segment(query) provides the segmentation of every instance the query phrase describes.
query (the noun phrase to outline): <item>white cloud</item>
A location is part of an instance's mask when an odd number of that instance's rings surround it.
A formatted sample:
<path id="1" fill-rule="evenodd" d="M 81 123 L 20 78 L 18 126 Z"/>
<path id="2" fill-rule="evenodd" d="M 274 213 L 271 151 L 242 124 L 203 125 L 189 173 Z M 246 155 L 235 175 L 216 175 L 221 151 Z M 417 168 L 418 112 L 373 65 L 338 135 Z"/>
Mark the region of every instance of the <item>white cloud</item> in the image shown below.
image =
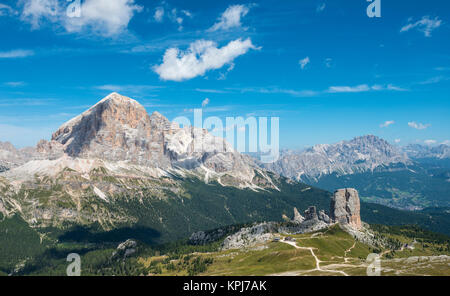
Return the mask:
<path id="1" fill-rule="evenodd" d="M 195 89 L 195 91 L 203 93 L 210 93 L 221 94 L 228 93 L 227 91 L 214 89 L 202 89 L 199 88 Z"/>
<path id="2" fill-rule="evenodd" d="M 17 49 L 17 50 L 6 51 L 4 52 L 0 52 L 0 58 L 21 58 L 28 57 L 34 55 L 34 51 L 30 50 Z"/>
<path id="3" fill-rule="evenodd" d="M 328 91 L 331 93 L 344 93 L 363 92 L 369 91 L 372 89 L 366 84 L 361 84 L 363 85 L 353 86 L 331 86 Z"/>
<path id="4" fill-rule="evenodd" d="M 154 16 L 154 20 L 158 22 L 162 22 L 163 20 L 164 15 L 165 11 L 163 7 L 157 7 L 155 10 Z"/>
<path id="5" fill-rule="evenodd" d="M 227 90 L 234 91 L 238 91 L 242 93 L 249 93 L 270 94 L 283 94 L 290 95 L 296 97 L 311 97 L 316 96 L 321 93 L 315 91 L 309 90 L 303 90 L 285 89 L 277 87 L 245 87 L 243 88 L 227 88 Z"/>
<path id="6" fill-rule="evenodd" d="M 333 59 L 331 58 L 326 58 L 324 61 L 324 65 L 328 68 L 334 67 L 333 66 Z"/>
<path id="7" fill-rule="evenodd" d="M 419 84 L 424 85 L 440 83 L 440 82 L 450 80 L 450 78 L 449 77 L 441 76 L 436 76 L 421 82 L 419 82 Z"/>
<path id="8" fill-rule="evenodd" d="M 202 108 L 206 107 L 210 102 L 210 100 L 211 99 L 207 98 L 203 100 L 202 103 Z"/>
<path id="9" fill-rule="evenodd" d="M 300 65 L 302 70 L 310 63 L 310 59 L 309 57 L 305 57 L 305 58 L 300 60 L 299 63 Z"/>
<path id="10" fill-rule="evenodd" d="M 109 84 L 105 85 L 96 86 L 93 88 L 100 90 L 114 92 L 123 92 L 123 95 L 126 95 L 127 93 L 136 94 L 149 93 L 147 92 L 155 91 L 162 88 L 161 86 L 147 85 L 118 85 Z"/>
<path id="11" fill-rule="evenodd" d="M 193 16 L 191 12 L 187 10 L 182 10 L 182 13 L 186 16 L 190 18 L 194 17 Z"/>
<path id="12" fill-rule="evenodd" d="M 401 141 L 401 139 L 395 139 L 394 142 L 396 143 L 400 143 Z"/>
<path id="13" fill-rule="evenodd" d="M 11 87 L 20 87 L 25 85 L 25 82 L 21 81 L 13 81 L 9 82 L 5 82 L 4 85 Z"/>
<path id="14" fill-rule="evenodd" d="M 136 12 L 140 12 L 142 7 L 134 4 L 134 0 L 87 0 L 82 3 L 81 10 L 81 17 L 65 18 L 64 26 L 68 32 L 80 32 L 88 28 L 94 32 L 106 36 L 113 36 L 124 32 L 127 28 L 130 21 Z"/>
<path id="15" fill-rule="evenodd" d="M 181 81 L 191 79 L 198 76 L 202 76 L 208 71 L 222 68 L 226 64 L 231 64 L 235 58 L 247 53 L 251 49 L 257 49 L 249 38 L 245 40 L 239 39 L 232 41 L 227 45 L 219 49 L 214 41 L 199 40 L 191 43 L 189 48 L 185 51 L 181 51 L 177 48 L 171 48 L 167 50 L 164 55 L 162 64 L 154 66 L 153 69 L 163 80 Z"/>
<path id="16" fill-rule="evenodd" d="M 410 126 L 410 127 L 415 129 L 422 130 L 426 129 L 432 125 L 430 124 L 425 124 L 413 122 L 408 122 L 408 126 Z"/>
<path id="17" fill-rule="evenodd" d="M 382 124 L 380 126 L 381 128 L 385 128 L 395 123 L 395 121 L 391 120 L 393 121 L 386 121 Z"/>
<path id="18" fill-rule="evenodd" d="M 86 30 L 90 30 L 95 33 L 104 36 L 113 36 L 124 32 L 127 28 L 130 21 L 136 12 L 140 12 L 142 7 L 134 4 L 134 0 L 88 0 L 82 1 L 79 10 L 79 17 L 70 17 L 66 11 L 74 2 L 69 2 L 65 4 L 57 0 L 20 0 L 23 8 L 21 19 L 31 24 L 33 29 L 38 29 L 46 22 L 58 24 L 63 27 L 69 32 L 83 32 Z"/>
<path id="19" fill-rule="evenodd" d="M 374 85 L 370 86 L 367 84 L 360 84 L 362 85 L 352 86 L 332 86 L 325 92 L 332 93 L 356 93 L 360 92 L 379 91 L 406 91 L 406 89 L 400 88 L 395 86 L 391 84 L 385 85 Z"/>
<path id="20" fill-rule="evenodd" d="M 246 5 L 230 5 L 220 17 L 218 22 L 213 25 L 209 30 L 210 32 L 221 30 L 228 30 L 235 27 L 241 27 L 241 18 L 248 14 L 250 7 Z"/>
<path id="21" fill-rule="evenodd" d="M 180 11 L 176 8 L 172 8 L 167 2 L 163 1 L 161 5 L 155 9 L 155 11 L 153 15 L 153 19 L 157 22 L 161 23 L 166 19 L 167 19 L 173 23 L 178 25 L 178 31 L 182 31 L 183 29 L 183 25 L 185 18 L 185 17 L 192 18 L 193 18 L 193 14 L 190 11 L 186 10 L 182 10 Z"/>
<path id="22" fill-rule="evenodd" d="M 14 15 L 18 13 L 10 6 L 0 3 L 0 16 L 10 15 Z"/>
<path id="23" fill-rule="evenodd" d="M 19 3 L 23 5 L 21 19 L 31 24 L 33 29 L 38 29 L 41 25 L 43 21 L 48 20 L 55 22 L 58 18 L 61 13 L 61 9 L 58 0 L 21 0 Z"/>
<path id="24" fill-rule="evenodd" d="M 430 140 L 432 139 L 428 140 L 425 140 L 424 143 L 428 145 L 433 145 L 437 143 L 437 141 L 435 140 Z"/>
<path id="25" fill-rule="evenodd" d="M 323 3 L 318 5 L 316 10 L 317 12 L 321 12 L 325 10 L 326 6 L 326 5 L 327 4 Z"/>
<path id="26" fill-rule="evenodd" d="M 450 140 L 446 140 L 441 143 L 441 144 L 445 145 L 449 145 L 450 147 Z"/>
<path id="27" fill-rule="evenodd" d="M 413 23 L 410 23 L 406 25 L 401 28 L 400 32 L 406 32 L 412 29 L 416 28 L 418 31 L 423 32 L 426 37 L 431 37 L 431 35 L 432 31 L 438 28 L 442 25 L 442 20 L 441 20 L 437 17 L 431 20 L 429 16 L 425 16 L 419 20 Z"/>

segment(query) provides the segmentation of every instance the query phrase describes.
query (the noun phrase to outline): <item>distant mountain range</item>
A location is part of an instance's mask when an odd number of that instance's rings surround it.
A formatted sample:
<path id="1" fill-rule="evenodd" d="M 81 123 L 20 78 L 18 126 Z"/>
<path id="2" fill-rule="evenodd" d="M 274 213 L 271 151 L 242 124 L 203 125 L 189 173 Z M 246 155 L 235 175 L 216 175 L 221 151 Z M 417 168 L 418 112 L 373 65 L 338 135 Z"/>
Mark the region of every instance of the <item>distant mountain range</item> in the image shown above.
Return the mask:
<path id="1" fill-rule="evenodd" d="M 300 151 L 283 151 L 279 160 L 271 164 L 261 164 L 262 167 L 287 177 L 328 190 L 343 187 L 354 187 L 358 189 L 365 200 L 405 209 L 415 209 L 430 206 L 448 206 L 450 202 L 450 149 L 449 145 L 429 146 L 415 144 L 404 147 L 397 147 L 378 137 L 372 135 L 368 135 L 333 144 L 322 144 Z"/>

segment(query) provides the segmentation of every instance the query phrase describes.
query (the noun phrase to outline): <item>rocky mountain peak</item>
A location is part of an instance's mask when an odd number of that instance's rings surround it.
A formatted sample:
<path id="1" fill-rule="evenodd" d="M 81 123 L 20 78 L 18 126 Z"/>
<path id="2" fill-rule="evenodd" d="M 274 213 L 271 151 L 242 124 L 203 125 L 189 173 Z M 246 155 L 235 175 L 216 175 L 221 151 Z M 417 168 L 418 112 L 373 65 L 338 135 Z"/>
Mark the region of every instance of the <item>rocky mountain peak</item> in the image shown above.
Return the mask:
<path id="1" fill-rule="evenodd" d="M 303 151 L 284 153 L 277 162 L 263 166 L 266 168 L 282 175 L 299 180 L 306 181 L 310 178 L 314 180 L 324 175 L 335 173 L 339 175 L 343 175 L 374 170 L 379 167 L 397 163 L 407 164 L 411 163 L 408 157 L 400 150 L 383 139 L 373 135 L 368 135 L 355 138 L 349 141 L 343 141 L 333 144 L 319 144 Z"/>
<path id="2" fill-rule="evenodd" d="M 134 100 L 116 93 L 112 93 L 100 101 L 85 112 L 62 125 L 52 136 L 52 140 L 64 145 L 64 152 L 68 155 L 74 157 L 93 158 L 97 158 L 109 160 L 124 160 L 128 159 L 138 161 L 143 158 L 149 158 L 149 152 L 150 140 L 152 134 L 150 118 L 143 106 Z"/>

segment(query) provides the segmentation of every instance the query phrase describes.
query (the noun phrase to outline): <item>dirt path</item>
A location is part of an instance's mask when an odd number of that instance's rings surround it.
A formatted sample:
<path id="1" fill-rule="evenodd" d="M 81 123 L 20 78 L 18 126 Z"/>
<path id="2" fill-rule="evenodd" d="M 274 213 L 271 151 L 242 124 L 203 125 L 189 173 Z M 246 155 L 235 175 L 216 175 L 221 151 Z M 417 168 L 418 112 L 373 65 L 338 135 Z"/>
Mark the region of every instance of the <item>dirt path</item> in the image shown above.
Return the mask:
<path id="1" fill-rule="evenodd" d="M 344 263 L 348 263 L 349 258 L 347 258 L 347 253 L 349 253 L 356 245 L 356 241 L 355 241 L 352 247 L 351 247 L 345 251 L 344 256 Z"/>
<path id="2" fill-rule="evenodd" d="M 283 273 L 283 275 L 290 275 L 295 273 L 295 275 L 299 275 L 306 272 L 318 271 L 323 272 L 337 273 L 341 274 L 345 276 L 349 276 L 348 274 L 343 271 L 337 270 L 327 269 L 323 269 L 319 266 L 322 261 L 321 262 L 314 252 L 313 248 L 311 247 L 302 247 L 298 246 L 295 242 L 280 240 L 280 242 L 288 244 L 296 248 L 297 249 L 309 250 L 314 258 L 316 263 L 316 268 L 311 270 L 303 271 L 299 271 Z"/>

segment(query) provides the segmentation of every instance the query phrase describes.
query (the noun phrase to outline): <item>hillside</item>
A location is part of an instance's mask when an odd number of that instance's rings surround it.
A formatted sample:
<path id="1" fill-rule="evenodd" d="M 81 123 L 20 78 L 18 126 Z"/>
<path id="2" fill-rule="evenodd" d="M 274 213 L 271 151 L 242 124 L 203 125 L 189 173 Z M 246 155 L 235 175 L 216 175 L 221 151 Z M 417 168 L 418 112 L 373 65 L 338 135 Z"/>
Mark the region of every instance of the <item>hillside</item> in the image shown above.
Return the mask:
<path id="1" fill-rule="evenodd" d="M 372 230 L 381 238 L 389 240 L 389 247 L 376 248 L 358 241 L 337 225 L 323 230 L 307 234 L 291 235 L 290 241 L 284 241 L 285 234 L 277 234 L 281 241 L 275 242 L 271 241 L 244 249 L 220 250 L 223 237 L 206 245 L 192 245 L 185 240 L 156 247 L 150 247 L 140 241 L 135 248 L 135 253 L 126 257 L 117 257 L 117 245 L 104 245 L 100 248 L 92 244 L 62 244 L 47 251 L 39 258 L 29 261 L 18 273 L 24 275 L 64 275 L 66 265 L 64 253 L 76 251 L 82 254 L 83 275 L 162 275 L 166 276 L 181 275 L 333 275 L 341 276 L 352 275 L 367 275 L 367 268 L 370 263 L 366 261 L 367 255 L 374 252 L 381 254 L 381 275 L 447 275 L 450 250 L 448 249 L 449 237 L 437 235 L 417 228 L 405 227 L 390 228 L 385 226 L 373 225 Z M 406 248 L 409 243 L 412 247 Z M 234 231 L 239 231 L 238 226 Z"/>

